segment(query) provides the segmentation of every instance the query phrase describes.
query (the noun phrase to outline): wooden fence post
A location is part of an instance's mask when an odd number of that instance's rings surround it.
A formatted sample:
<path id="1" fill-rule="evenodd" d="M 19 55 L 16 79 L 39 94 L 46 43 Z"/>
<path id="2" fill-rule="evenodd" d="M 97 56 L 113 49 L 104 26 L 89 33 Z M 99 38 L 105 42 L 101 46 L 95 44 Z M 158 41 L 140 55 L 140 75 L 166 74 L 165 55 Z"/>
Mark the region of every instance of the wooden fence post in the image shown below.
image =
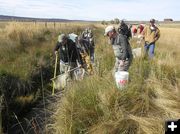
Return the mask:
<path id="1" fill-rule="evenodd" d="M 47 28 L 47 22 L 45 22 L 45 28 Z"/>
<path id="2" fill-rule="evenodd" d="M 54 22 L 54 30 L 56 27 L 56 22 Z"/>

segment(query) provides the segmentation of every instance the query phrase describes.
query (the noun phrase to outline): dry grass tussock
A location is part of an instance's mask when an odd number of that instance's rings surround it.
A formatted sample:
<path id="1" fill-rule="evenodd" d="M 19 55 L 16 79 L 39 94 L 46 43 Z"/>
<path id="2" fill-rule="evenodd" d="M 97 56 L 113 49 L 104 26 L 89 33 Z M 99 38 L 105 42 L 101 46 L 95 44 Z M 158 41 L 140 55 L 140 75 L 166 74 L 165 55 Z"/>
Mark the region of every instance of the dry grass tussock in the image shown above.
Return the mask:
<path id="1" fill-rule="evenodd" d="M 85 27 L 97 28 L 93 24 L 83 23 L 85 24 L 71 23 L 44 23 L 36 22 L 38 23 L 28 22 L 9 22 L 11 23 L 5 22 L 7 23 L 0 23 L 0 41 L 1 39 L 0 46 L 0 97 L 3 93 L 7 112 L 4 112 L 3 115 L 5 122 L 9 122 L 9 117 L 14 117 L 14 115 L 11 115 L 14 111 L 17 115 L 27 108 L 23 106 L 28 106 L 38 100 L 41 94 L 39 91 L 41 88 L 42 83 L 41 78 L 41 72 L 43 77 L 44 86 L 49 87 L 50 91 L 51 89 L 50 84 L 50 80 L 53 76 L 53 69 L 54 65 L 53 58 L 54 60 L 53 54 L 53 50 L 55 45 L 57 41 L 57 38 L 60 33 L 69 33 L 74 32 L 78 34 L 82 32 Z"/>
<path id="2" fill-rule="evenodd" d="M 82 81 L 74 84 L 64 95 L 57 106 L 58 108 L 53 117 L 54 123 L 49 125 L 48 127 L 51 133 L 64 134 L 77 134 L 81 133 L 104 134 L 118 134 L 116 133 L 125 134 L 163 134 L 165 130 L 164 127 L 164 121 L 170 119 L 176 119 L 180 117 L 180 73 L 179 64 L 177 60 L 179 57 L 179 50 L 177 45 L 179 41 L 178 34 L 180 34 L 180 30 L 178 29 L 161 28 L 161 37 L 156 46 L 156 55 L 154 59 L 150 61 L 143 57 L 134 60 L 129 72 L 130 72 L 130 81 L 128 87 L 124 90 L 118 90 L 115 85 L 111 71 L 114 61 L 113 53 L 110 45 L 107 45 L 107 40 L 102 36 L 103 29 L 98 31 L 97 47 L 96 52 L 98 52 L 96 57 L 100 63 L 98 67 L 99 69 L 96 75 L 89 77 Z"/>
<path id="3" fill-rule="evenodd" d="M 43 23 L 23 22 L 25 23 L 17 22 L 10 22 L 5 25 L 5 27 L 3 23 L 3 28 L 0 29 L 0 41 L 1 39 L 0 46 L 0 69 L 17 76 L 19 76 L 23 79 L 28 79 L 33 70 L 39 65 L 43 65 L 51 62 L 52 61 L 48 61 L 52 58 L 52 53 L 55 43 L 56 43 L 58 34 L 63 33 L 69 33 L 74 32 L 78 34 L 83 31 L 85 27 L 90 27 L 95 28 L 94 25 L 87 24 L 83 24 L 81 25 L 77 23 L 54 23 L 47 23 Z"/>

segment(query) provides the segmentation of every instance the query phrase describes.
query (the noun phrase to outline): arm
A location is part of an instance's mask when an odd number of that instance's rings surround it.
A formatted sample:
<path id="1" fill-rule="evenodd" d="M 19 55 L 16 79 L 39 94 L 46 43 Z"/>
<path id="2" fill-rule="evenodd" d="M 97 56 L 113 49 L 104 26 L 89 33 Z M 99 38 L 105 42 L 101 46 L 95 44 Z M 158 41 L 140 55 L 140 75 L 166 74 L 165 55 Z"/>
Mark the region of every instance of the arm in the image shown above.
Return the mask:
<path id="1" fill-rule="evenodd" d="M 155 40 L 156 41 L 159 39 L 160 35 L 160 30 L 157 28 Z"/>
<path id="2" fill-rule="evenodd" d="M 147 26 L 143 29 L 142 34 L 144 39 L 145 37 L 145 35 L 147 30 Z"/>
<path id="3" fill-rule="evenodd" d="M 54 53 L 57 54 L 58 50 L 60 47 L 59 41 L 58 43 L 57 41 L 55 48 L 54 49 Z"/>
<path id="4" fill-rule="evenodd" d="M 125 61 L 127 57 L 128 53 L 127 52 L 128 47 L 127 38 L 126 38 L 123 36 L 121 36 L 120 40 L 122 51 L 122 60 L 124 60 Z"/>
<path id="5" fill-rule="evenodd" d="M 69 52 L 70 60 L 72 57 L 74 61 L 77 60 L 78 60 L 81 65 L 82 63 L 82 58 L 79 51 L 78 50 L 78 49 L 75 43 L 73 42 L 68 42 L 70 43 L 69 46 Z"/>
<path id="6" fill-rule="evenodd" d="M 76 46 L 75 47 L 75 54 L 76 52 L 78 62 L 82 65 L 83 65 L 83 61 L 81 56 L 80 51 L 79 52 Z"/>

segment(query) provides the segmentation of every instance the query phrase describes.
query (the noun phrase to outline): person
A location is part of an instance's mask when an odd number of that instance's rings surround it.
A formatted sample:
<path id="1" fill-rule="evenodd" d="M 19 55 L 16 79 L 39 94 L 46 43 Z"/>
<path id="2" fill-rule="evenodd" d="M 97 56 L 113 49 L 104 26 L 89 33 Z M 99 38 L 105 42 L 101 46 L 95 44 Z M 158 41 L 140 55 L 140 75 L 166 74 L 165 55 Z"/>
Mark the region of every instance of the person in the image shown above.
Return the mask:
<path id="1" fill-rule="evenodd" d="M 144 38 L 145 42 L 144 49 L 146 55 L 148 52 L 148 55 L 150 59 L 154 57 L 155 44 L 158 39 L 159 39 L 160 35 L 160 31 L 156 25 L 155 24 L 155 19 L 151 19 L 150 22 L 150 24 L 144 28 L 143 33 Z"/>
<path id="2" fill-rule="evenodd" d="M 55 47 L 54 50 L 55 54 L 58 54 L 58 50 L 59 50 L 60 56 L 60 74 L 67 72 L 70 69 L 72 69 L 78 66 L 78 62 L 79 63 L 81 67 L 82 63 L 82 58 L 80 54 L 77 50 L 75 42 L 74 42 L 70 39 L 64 34 L 62 34 L 58 36 L 58 42 L 57 42 Z M 72 79 L 73 77 L 73 72 L 70 72 L 70 75 Z"/>
<path id="3" fill-rule="evenodd" d="M 141 23 L 138 27 L 139 31 L 139 34 L 143 34 L 142 33 L 144 29 L 144 25 L 142 24 Z"/>
<path id="4" fill-rule="evenodd" d="M 90 58 L 89 47 L 90 45 L 88 41 L 83 39 L 82 37 L 78 37 L 77 44 L 78 51 L 80 52 L 83 62 L 83 66 L 88 73 L 89 74 L 93 74 L 93 68 Z"/>
<path id="5" fill-rule="evenodd" d="M 140 46 L 141 45 L 143 40 L 143 36 L 144 24 L 139 24 L 137 27 L 137 32 L 136 30 L 137 35 L 136 39 L 137 37 L 137 44 Z"/>
<path id="6" fill-rule="evenodd" d="M 88 29 L 90 28 L 86 28 L 82 33 L 82 37 L 83 39 L 87 39 L 88 37 L 88 32 L 89 34 Z"/>
<path id="7" fill-rule="evenodd" d="M 133 25 L 132 28 L 132 37 L 135 37 L 133 38 L 137 37 L 137 29 L 135 25 Z"/>
<path id="8" fill-rule="evenodd" d="M 90 28 L 86 28 L 84 32 L 82 34 L 82 39 L 87 40 L 89 43 L 89 52 L 92 64 L 93 62 L 94 64 L 95 57 L 95 53 L 94 55 L 95 51 L 95 48 L 94 37 L 91 29 Z"/>
<path id="9" fill-rule="evenodd" d="M 122 34 L 128 38 L 126 39 L 130 39 L 132 36 L 131 31 L 131 27 L 132 27 L 130 24 L 128 28 L 128 26 L 124 21 L 123 19 L 120 23 L 120 25 L 118 29 L 118 33 L 121 34 Z"/>
<path id="10" fill-rule="evenodd" d="M 105 34 L 103 35 L 110 37 L 108 38 L 112 41 L 111 42 L 114 52 L 116 59 L 115 68 L 114 66 L 115 71 L 114 69 L 115 73 L 117 71 L 128 71 L 130 65 L 132 61 L 133 55 L 132 57 L 132 52 L 131 47 L 129 43 L 128 39 L 124 34 L 123 36 L 123 32 L 119 32 L 119 34 L 118 34 L 113 26 L 107 26 L 105 29 Z"/>

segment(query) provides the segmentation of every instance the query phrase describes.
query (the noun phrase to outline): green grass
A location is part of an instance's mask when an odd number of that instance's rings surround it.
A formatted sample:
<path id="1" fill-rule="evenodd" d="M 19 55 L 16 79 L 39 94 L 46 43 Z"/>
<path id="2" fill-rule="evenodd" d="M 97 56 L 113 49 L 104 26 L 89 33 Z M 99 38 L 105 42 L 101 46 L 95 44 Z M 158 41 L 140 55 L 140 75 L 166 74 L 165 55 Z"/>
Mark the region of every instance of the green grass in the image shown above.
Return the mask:
<path id="1" fill-rule="evenodd" d="M 107 44 L 107 39 L 102 36 L 103 29 L 99 29 L 96 34 L 97 34 L 96 45 L 97 58 L 99 62 L 99 69 L 96 75 L 89 77 L 78 83 L 74 83 L 72 87 L 68 90 L 57 106 L 57 113 L 53 116 L 54 123 L 49 127 L 50 131 L 53 130 L 53 133 L 64 134 L 69 134 L 90 133 L 95 134 L 99 133 L 104 134 L 115 134 L 119 133 L 124 134 L 159 134 L 164 133 L 164 121 L 168 119 L 177 119 L 180 115 L 180 106 L 178 102 L 180 101 L 179 90 L 180 86 L 179 85 L 180 80 L 179 73 L 179 69 L 176 63 L 169 63 L 169 61 L 177 57 L 167 53 L 169 47 L 174 47 L 169 45 L 166 50 L 163 45 L 163 50 L 160 55 L 156 53 L 156 57 L 150 61 L 144 57 L 134 60 L 129 70 L 130 76 L 130 80 L 127 88 L 121 91 L 117 89 L 112 75 L 112 71 L 114 60 L 113 52 L 110 45 Z M 157 45 L 156 52 L 161 51 L 163 44 L 158 43 Z M 165 55 L 162 58 L 161 55 Z"/>
<path id="2" fill-rule="evenodd" d="M 80 33 L 84 28 L 89 26 L 93 28 L 95 25 L 84 24 L 86 25 L 70 24 L 57 24 L 55 29 L 49 22 L 47 27 L 44 27 L 44 24 L 38 23 L 36 24 L 27 22 L 21 23 L 11 22 L 13 23 L 6 23 L 0 24 L 0 40 L 1 38 L 0 47 L 0 95 L 4 95 L 5 104 L 6 106 L 5 110 L 8 111 L 3 113 L 3 119 L 6 123 L 11 122 L 11 118 L 13 118 L 13 111 L 17 116 L 21 116 L 24 111 L 29 108 L 37 101 L 40 96 L 39 89 L 41 89 L 42 82 L 41 79 L 41 70 L 42 72 L 43 81 L 45 87 L 49 87 L 48 89 L 51 90 L 51 89 L 48 85 L 50 84 L 50 80 L 53 76 L 54 59 L 53 54 L 53 50 L 57 41 L 57 36 L 58 38 L 59 33 L 66 33 L 75 32 Z"/>
<path id="3" fill-rule="evenodd" d="M 56 30 L 50 23 L 46 29 L 43 24 L 36 24 L 35 27 L 28 23 L 20 24 L 17 23 L 4 25 L 0 30 L 0 41 L 0 82 L 1 94 L 5 93 L 8 100 L 11 100 L 9 106 L 13 105 L 16 109 L 21 111 L 29 103 L 36 101 L 38 95 L 36 94 L 41 85 L 41 68 L 42 70 L 45 84 L 49 84 L 49 79 L 53 74 L 53 60 L 52 51 L 57 39 L 57 35 L 60 33 L 65 33 L 74 32 L 79 34 L 87 26 L 94 28 L 96 47 L 96 73 L 92 76 L 90 76 L 79 82 L 75 82 L 68 88 L 60 101 L 53 107 L 58 111 L 52 116 L 53 123 L 47 126 L 49 133 L 66 134 L 71 134 L 90 133 L 95 134 L 99 133 L 106 134 L 115 134 L 119 133 L 124 134 L 159 134 L 164 133 L 164 121 L 168 119 L 177 119 L 180 115 L 179 93 L 180 83 L 180 73 L 179 64 L 177 60 L 179 57 L 179 49 L 177 49 L 178 36 L 180 32 L 178 28 L 175 30 L 176 34 L 172 37 L 174 30 L 167 28 L 162 28 L 161 33 L 161 37 L 156 47 L 156 54 L 154 59 L 150 61 L 146 58 L 142 57 L 134 60 L 129 70 L 130 76 L 130 80 L 128 86 L 123 90 L 117 89 L 112 75 L 112 71 L 114 64 L 114 56 L 112 46 L 108 44 L 107 38 L 103 36 L 104 30 L 99 25 L 79 24 L 57 24 Z M 132 41 L 134 47 L 136 47 L 135 41 Z M 27 26 L 31 26 L 28 30 Z"/>

